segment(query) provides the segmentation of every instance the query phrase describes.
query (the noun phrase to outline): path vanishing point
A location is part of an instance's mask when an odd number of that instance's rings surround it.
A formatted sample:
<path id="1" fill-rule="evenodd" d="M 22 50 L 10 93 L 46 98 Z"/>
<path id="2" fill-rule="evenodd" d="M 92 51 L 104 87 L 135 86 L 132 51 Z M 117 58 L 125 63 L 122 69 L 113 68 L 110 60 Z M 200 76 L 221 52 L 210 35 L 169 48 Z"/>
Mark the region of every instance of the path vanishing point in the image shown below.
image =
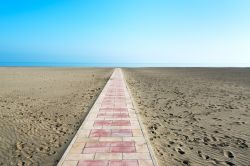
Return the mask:
<path id="1" fill-rule="evenodd" d="M 156 160 L 144 130 L 143 124 L 140 121 L 139 115 L 134 106 L 127 86 L 122 73 L 121 69 L 115 69 L 112 75 L 85 119 L 78 131 L 59 162 L 57 166 L 157 166 Z"/>

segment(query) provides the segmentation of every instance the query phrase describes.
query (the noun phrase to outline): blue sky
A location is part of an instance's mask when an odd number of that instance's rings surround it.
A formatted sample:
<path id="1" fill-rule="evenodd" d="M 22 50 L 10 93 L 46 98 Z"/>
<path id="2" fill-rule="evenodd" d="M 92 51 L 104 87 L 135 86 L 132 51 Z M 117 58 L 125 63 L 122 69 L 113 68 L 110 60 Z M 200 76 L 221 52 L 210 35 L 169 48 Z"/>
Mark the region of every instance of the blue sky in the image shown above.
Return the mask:
<path id="1" fill-rule="evenodd" d="M 37 64 L 38 63 L 91 63 L 95 64 L 104 63 L 115 64 L 128 63 L 144 63 L 181 64 L 207 66 L 250 66 L 250 0 L 84 0 L 80 1 L 64 0 L 0 0 L 0 64 L 31 63 Z"/>

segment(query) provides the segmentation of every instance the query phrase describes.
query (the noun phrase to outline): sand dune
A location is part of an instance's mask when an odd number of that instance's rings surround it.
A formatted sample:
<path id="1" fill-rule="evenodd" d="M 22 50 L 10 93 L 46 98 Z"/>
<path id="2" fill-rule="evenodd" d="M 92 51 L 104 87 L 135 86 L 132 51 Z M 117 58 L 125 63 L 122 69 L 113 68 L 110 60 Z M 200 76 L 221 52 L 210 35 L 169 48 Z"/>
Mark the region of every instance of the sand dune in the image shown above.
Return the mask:
<path id="1" fill-rule="evenodd" d="M 91 107 L 93 103 L 105 84 L 112 72 L 112 69 L 98 69 L 76 68 L 72 69 L 66 68 L 0 68 L 0 165 L 55 165 L 58 161 L 83 120 L 87 112 Z"/>
<path id="2" fill-rule="evenodd" d="M 159 162 L 161 166 L 170 165 L 250 165 L 250 159 L 250 69 L 233 69 L 228 68 L 224 69 L 192 68 L 160 68 L 156 69 L 150 68 L 142 69 L 124 69 L 127 81 L 131 90 L 134 99 L 144 123 L 146 127 Z"/>

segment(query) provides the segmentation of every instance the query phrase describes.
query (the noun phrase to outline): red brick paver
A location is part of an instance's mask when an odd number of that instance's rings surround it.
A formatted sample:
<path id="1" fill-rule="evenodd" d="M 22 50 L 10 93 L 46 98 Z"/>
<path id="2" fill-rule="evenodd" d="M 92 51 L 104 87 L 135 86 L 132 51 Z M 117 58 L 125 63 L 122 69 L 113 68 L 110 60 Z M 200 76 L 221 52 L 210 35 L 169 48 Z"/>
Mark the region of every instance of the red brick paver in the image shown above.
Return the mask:
<path id="1" fill-rule="evenodd" d="M 120 69 L 116 69 L 100 95 L 80 128 L 58 164 L 58 166 L 157 166 L 153 155 L 149 149 L 149 145 L 144 136 L 142 128 L 139 122 L 138 117 L 134 108 L 125 83 L 122 73 Z"/>

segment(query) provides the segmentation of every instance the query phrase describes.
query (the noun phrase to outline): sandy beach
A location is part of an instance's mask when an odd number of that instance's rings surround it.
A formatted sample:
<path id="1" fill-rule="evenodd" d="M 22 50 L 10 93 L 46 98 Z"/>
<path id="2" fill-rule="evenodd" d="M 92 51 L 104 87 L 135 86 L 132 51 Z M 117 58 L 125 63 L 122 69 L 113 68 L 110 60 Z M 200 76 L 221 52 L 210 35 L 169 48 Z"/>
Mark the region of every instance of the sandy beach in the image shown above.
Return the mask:
<path id="1" fill-rule="evenodd" d="M 146 128 L 152 145 L 158 160 L 160 166 L 175 165 L 249 165 L 250 161 L 250 85 L 250 68 L 140 68 L 136 69 L 123 69 L 135 103 L 139 111 L 143 122 Z"/>
<path id="2" fill-rule="evenodd" d="M 84 68 L 0 68 L 0 156 L 0 165 L 54 165 L 58 162 L 90 108 L 101 91 L 112 72 L 112 69 Z"/>

